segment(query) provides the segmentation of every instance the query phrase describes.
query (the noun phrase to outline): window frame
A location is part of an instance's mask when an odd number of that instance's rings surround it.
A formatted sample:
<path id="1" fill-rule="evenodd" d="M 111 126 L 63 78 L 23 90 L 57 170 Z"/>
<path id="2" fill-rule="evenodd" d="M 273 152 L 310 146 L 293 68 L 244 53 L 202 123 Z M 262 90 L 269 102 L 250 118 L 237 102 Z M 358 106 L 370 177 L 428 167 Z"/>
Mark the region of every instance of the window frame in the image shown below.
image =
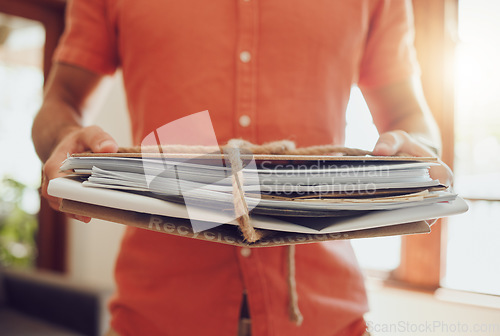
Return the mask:
<path id="1" fill-rule="evenodd" d="M 45 41 L 43 55 L 43 64 L 44 82 L 46 82 L 52 65 L 52 56 L 57 46 L 59 39 L 63 32 L 64 28 L 64 18 L 67 0 L 0 0 L 0 12 L 6 14 L 20 17 L 40 22 L 44 26 L 45 32 Z M 67 225 L 65 215 L 52 209 L 44 198 L 41 197 L 41 203 L 38 215 L 37 249 L 36 268 L 59 272 L 63 273 L 67 271 Z"/>

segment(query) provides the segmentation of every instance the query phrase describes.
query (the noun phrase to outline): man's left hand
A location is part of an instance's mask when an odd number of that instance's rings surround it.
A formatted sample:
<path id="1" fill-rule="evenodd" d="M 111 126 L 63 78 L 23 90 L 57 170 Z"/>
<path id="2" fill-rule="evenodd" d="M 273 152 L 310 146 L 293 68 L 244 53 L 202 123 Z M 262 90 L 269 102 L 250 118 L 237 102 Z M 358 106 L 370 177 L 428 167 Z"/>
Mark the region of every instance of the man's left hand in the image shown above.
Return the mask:
<path id="1" fill-rule="evenodd" d="M 420 157 L 438 157 L 434 151 L 416 138 L 404 131 L 400 130 L 396 130 L 381 134 L 373 150 L 373 155 L 383 156 L 406 155 Z M 451 186 L 453 181 L 453 174 L 450 168 L 438 158 L 439 166 L 432 166 L 430 170 L 430 174 L 433 179 L 438 179 L 440 183 L 446 186 Z"/>

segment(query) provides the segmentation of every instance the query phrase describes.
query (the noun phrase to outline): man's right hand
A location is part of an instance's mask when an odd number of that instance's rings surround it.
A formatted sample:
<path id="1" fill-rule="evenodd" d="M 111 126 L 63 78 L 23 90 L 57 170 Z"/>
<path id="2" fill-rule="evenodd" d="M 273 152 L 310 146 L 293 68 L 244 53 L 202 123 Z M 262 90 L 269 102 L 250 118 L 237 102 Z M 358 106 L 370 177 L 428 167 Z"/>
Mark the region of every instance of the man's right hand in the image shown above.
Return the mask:
<path id="1" fill-rule="evenodd" d="M 74 153 L 79 153 L 89 151 L 96 153 L 114 153 L 118 151 L 118 146 L 115 140 L 107 133 L 97 126 L 92 126 L 88 127 L 74 127 L 66 131 L 44 165 L 42 173 L 42 194 L 48 201 L 52 208 L 59 210 L 61 199 L 48 195 L 47 191 L 48 183 L 53 178 L 64 176 L 66 173 L 60 171 L 60 167 L 63 161 L 70 155 Z M 85 222 L 89 222 L 91 218 L 81 216 L 71 215 L 71 217 Z"/>
<path id="2" fill-rule="evenodd" d="M 101 75 L 79 67 L 60 63 L 54 63 L 46 85 L 43 104 L 34 121 L 32 131 L 33 142 L 38 155 L 44 164 L 42 175 L 42 195 L 48 200 L 51 207 L 58 210 L 60 205 L 60 200 L 47 194 L 48 180 L 65 175 L 60 172 L 60 166 L 69 154 L 90 151 L 99 153 L 106 152 L 116 152 L 118 147 L 114 139 L 100 128 L 96 126 L 82 127 L 82 111 L 87 98 L 96 87 L 102 77 Z M 72 217 L 88 222 L 89 218 L 73 216 Z"/>

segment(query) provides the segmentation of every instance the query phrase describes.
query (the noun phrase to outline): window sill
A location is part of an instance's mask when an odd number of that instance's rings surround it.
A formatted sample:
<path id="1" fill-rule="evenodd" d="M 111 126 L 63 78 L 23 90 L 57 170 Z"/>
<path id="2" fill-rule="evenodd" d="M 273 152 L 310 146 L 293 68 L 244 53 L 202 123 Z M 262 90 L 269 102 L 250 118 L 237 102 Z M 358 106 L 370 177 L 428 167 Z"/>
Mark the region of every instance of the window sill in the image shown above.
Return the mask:
<path id="1" fill-rule="evenodd" d="M 486 294 L 459 290 L 441 287 L 439 288 L 429 288 L 414 286 L 398 280 L 391 279 L 390 272 L 368 270 L 370 271 L 364 270 L 367 291 L 390 290 L 400 291 L 415 294 L 419 294 L 431 296 L 436 300 L 442 302 L 467 306 L 471 306 L 496 310 L 500 310 L 500 296 L 491 294 Z"/>
<path id="2" fill-rule="evenodd" d="M 453 289 L 445 288 L 440 288 L 435 291 L 434 295 L 437 299 L 442 301 L 480 307 L 500 310 L 500 296 L 496 295 L 478 293 L 474 292 L 470 292 Z"/>

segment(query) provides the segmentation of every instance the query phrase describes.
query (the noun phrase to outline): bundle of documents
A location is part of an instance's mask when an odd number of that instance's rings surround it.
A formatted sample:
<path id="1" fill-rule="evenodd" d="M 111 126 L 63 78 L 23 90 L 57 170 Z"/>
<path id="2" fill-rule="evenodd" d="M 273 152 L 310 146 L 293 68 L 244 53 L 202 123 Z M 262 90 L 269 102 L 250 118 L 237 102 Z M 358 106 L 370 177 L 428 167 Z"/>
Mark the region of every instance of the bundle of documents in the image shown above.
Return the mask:
<path id="1" fill-rule="evenodd" d="M 429 176 L 429 168 L 438 163 L 432 158 L 349 156 L 247 155 L 241 155 L 243 163 L 238 187 L 242 190 L 252 226 L 265 232 L 264 237 L 251 246 L 271 246 L 339 239 L 345 239 L 431 232 L 427 220 L 465 212 L 468 208 L 463 199 Z M 225 154 L 87 154 L 69 156 L 61 167 L 62 171 L 71 172 L 68 176 L 50 181 L 49 194 L 63 199 L 61 211 L 108 220 L 124 224 L 172 234 L 236 245 L 247 245 L 238 229 L 234 204 L 235 174 Z"/>

